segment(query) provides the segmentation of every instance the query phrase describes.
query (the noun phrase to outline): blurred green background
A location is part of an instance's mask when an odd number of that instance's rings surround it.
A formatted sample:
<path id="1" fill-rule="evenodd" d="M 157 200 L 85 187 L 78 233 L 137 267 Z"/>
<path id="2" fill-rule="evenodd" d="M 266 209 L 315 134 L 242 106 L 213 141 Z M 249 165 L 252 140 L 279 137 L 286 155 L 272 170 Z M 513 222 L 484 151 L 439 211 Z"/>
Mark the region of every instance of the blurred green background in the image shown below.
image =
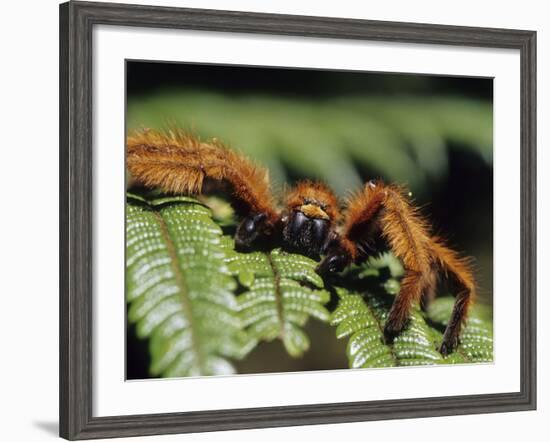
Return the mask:
<path id="1" fill-rule="evenodd" d="M 268 167 L 275 192 L 301 178 L 322 179 L 343 197 L 369 179 L 378 178 L 407 185 L 438 233 L 447 238 L 456 249 L 475 258 L 476 274 L 479 285 L 479 302 L 492 305 L 493 195 L 492 96 L 492 79 L 424 75 L 329 71 L 233 66 L 158 63 L 127 61 L 127 129 L 181 127 L 192 131 L 205 138 L 216 137 Z M 239 373 L 273 372 L 346 368 L 345 342 L 337 341 L 330 326 L 311 320 L 306 330 L 311 337 L 312 347 L 302 359 L 290 359 L 279 342 L 262 344 L 244 360 L 236 364 Z M 131 326 L 128 331 L 127 360 L 127 378 L 148 378 L 147 344 L 136 339 Z"/>

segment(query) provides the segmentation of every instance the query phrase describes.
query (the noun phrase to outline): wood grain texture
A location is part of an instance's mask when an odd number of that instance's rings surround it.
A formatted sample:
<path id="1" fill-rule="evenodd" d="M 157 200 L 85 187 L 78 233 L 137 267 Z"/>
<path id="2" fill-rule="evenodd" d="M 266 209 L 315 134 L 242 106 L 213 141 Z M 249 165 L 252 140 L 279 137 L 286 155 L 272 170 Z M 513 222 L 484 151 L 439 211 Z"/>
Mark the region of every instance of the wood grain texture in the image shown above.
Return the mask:
<path id="1" fill-rule="evenodd" d="M 297 16 L 81 2 L 70 2 L 60 5 L 60 435 L 69 440 L 130 436 L 330 423 L 527 410 L 536 408 L 536 100 L 536 33 L 532 31 L 496 29 Z M 516 393 L 344 403 L 130 416 L 92 417 L 92 251 L 93 247 L 92 228 L 92 91 L 91 86 L 92 64 L 92 28 L 95 24 L 184 29 L 313 37 L 519 49 L 521 56 L 521 337 L 521 391 Z"/>

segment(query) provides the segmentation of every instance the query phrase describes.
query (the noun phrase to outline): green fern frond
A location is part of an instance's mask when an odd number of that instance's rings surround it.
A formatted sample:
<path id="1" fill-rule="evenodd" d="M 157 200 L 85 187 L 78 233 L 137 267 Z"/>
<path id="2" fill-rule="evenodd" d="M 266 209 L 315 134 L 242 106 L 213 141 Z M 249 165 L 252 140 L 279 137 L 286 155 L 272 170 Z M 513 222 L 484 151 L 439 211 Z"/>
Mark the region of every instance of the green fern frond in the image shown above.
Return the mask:
<path id="1" fill-rule="evenodd" d="M 276 249 L 267 254 L 258 252 L 246 254 L 236 253 L 228 259 L 230 270 L 236 275 L 246 291 L 238 296 L 237 301 L 241 319 L 249 335 L 259 340 L 270 341 L 277 338 L 281 340 L 288 353 L 295 358 L 301 355 L 310 347 L 309 339 L 302 329 L 310 316 L 322 321 L 329 321 L 330 314 L 324 306 L 330 299 L 330 294 L 324 289 L 323 281 L 315 271 L 316 262 L 302 255 L 290 254 Z"/>
<path id="2" fill-rule="evenodd" d="M 402 273 L 397 260 L 391 255 L 387 254 L 375 260 L 371 259 L 364 267 L 355 270 L 357 284 L 351 289 L 335 287 L 339 299 L 338 305 L 331 318 L 331 324 L 336 327 L 336 335 L 338 339 L 348 338 L 347 355 L 350 368 L 382 367 L 486 362 L 492 361 L 493 347 L 491 322 L 482 313 L 483 308 L 474 306 L 461 334 L 461 341 L 457 350 L 447 357 L 443 357 L 438 351 L 442 341 L 442 332 L 451 313 L 455 298 L 448 296 L 436 299 L 431 305 L 427 313 L 423 313 L 418 306 L 414 308 L 407 328 L 389 346 L 384 342 L 383 328 L 395 295 L 399 290 L 399 283 L 396 278 Z M 390 273 L 388 277 L 381 276 L 385 265 Z M 357 288 L 365 285 L 365 289 Z"/>
<path id="3" fill-rule="evenodd" d="M 164 197 L 148 200 L 135 195 L 127 195 L 126 233 L 127 265 L 126 279 L 128 310 L 128 320 L 137 325 L 137 336 L 149 339 L 152 362 L 150 370 L 153 375 L 174 376 L 190 376 L 226 374 L 235 372 L 229 358 L 240 359 L 256 344 L 242 329 L 234 293 L 236 283 L 225 262 L 228 253 L 223 241 L 222 230 L 212 219 L 210 209 L 189 197 Z"/>

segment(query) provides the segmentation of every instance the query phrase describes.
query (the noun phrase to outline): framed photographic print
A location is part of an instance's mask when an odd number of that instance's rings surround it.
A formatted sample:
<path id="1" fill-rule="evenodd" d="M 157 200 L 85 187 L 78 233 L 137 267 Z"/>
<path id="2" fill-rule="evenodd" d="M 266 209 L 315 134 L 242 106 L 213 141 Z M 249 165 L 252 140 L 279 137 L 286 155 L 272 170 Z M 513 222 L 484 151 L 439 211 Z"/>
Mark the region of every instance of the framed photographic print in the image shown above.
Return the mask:
<path id="1" fill-rule="evenodd" d="M 526 410 L 536 408 L 535 159 L 535 32 L 525 31 L 68 1 L 60 6 L 60 435 L 68 440 Z"/>

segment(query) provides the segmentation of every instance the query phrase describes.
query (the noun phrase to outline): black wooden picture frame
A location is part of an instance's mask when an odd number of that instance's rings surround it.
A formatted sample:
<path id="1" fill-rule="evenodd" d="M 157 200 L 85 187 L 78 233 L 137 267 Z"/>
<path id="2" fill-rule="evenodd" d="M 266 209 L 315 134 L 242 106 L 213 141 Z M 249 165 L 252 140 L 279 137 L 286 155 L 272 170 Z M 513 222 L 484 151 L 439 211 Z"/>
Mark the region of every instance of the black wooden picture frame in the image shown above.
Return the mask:
<path id="1" fill-rule="evenodd" d="M 268 14 L 83 2 L 69 2 L 60 5 L 60 436 L 71 440 L 110 437 L 134 436 L 299 425 L 531 410 L 536 409 L 536 31 L 481 28 Z M 159 28 L 167 28 L 379 41 L 519 49 L 521 62 L 521 253 L 521 392 L 430 398 L 408 399 L 193 412 L 101 417 L 92 416 L 92 246 L 92 171 L 94 166 L 92 148 L 92 28 L 99 24 Z"/>

